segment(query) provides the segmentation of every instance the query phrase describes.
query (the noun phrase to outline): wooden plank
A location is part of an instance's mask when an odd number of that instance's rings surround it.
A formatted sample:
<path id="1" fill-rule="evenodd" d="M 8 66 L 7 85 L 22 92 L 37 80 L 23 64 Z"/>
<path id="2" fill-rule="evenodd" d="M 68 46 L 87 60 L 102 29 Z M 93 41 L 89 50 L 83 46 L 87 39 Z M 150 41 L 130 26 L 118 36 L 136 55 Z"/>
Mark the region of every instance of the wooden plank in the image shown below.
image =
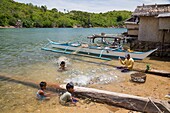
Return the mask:
<path id="1" fill-rule="evenodd" d="M 77 97 L 88 98 L 92 98 L 90 99 L 97 102 L 104 103 L 110 105 L 122 107 L 131 110 L 133 110 L 141 112 L 156 113 L 160 113 L 160 111 L 164 112 L 165 113 L 170 113 L 170 105 L 169 103 L 165 101 L 152 99 L 152 101 L 150 98 L 142 97 L 126 94 L 119 93 L 107 91 L 101 90 L 96 89 L 92 88 L 79 87 L 75 86 L 75 94 Z M 61 88 L 65 89 L 65 85 L 60 85 Z"/>
<path id="2" fill-rule="evenodd" d="M 146 72 L 146 73 L 160 75 L 161 76 L 170 77 L 170 72 L 165 71 L 161 70 L 155 70 L 153 69 Z"/>
<path id="3" fill-rule="evenodd" d="M 152 69 L 147 71 L 145 70 L 143 70 L 136 68 L 132 70 L 139 72 L 147 73 L 160 76 L 166 77 L 170 77 L 170 72 L 162 70 L 156 70 Z"/>

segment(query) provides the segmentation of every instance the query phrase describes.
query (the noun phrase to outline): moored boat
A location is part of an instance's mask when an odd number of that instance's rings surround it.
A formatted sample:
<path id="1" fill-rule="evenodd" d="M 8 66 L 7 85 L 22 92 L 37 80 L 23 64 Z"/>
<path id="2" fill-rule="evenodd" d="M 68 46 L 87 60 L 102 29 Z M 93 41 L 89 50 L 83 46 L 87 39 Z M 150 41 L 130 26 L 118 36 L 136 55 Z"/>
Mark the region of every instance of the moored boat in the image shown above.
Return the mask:
<path id="1" fill-rule="evenodd" d="M 60 43 L 49 40 L 49 43 L 43 47 L 41 48 L 44 50 L 49 51 L 62 53 L 69 54 L 81 55 L 94 57 L 95 58 L 100 58 L 106 60 L 112 60 L 112 59 L 117 57 L 121 57 L 123 58 L 126 54 L 130 54 L 131 57 L 135 60 L 141 60 L 145 58 L 158 49 L 158 48 L 145 52 L 139 52 L 135 51 L 131 52 L 117 48 L 104 47 L 96 46 L 88 44 L 78 43 L 79 42 L 73 43 Z"/>

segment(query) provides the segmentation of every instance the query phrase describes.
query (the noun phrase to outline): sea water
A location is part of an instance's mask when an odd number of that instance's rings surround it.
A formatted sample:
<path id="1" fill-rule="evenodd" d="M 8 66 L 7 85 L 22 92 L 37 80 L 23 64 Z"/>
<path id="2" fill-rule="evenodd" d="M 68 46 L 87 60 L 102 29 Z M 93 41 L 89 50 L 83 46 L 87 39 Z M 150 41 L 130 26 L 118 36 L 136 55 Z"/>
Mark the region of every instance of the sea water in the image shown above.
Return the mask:
<path id="1" fill-rule="evenodd" d="M 114 80 L 118 80 L 119 75 L 115 71 L 113 67 L 100 64 L 100 62 L 104 62 L 103 60 L 83 57 L 81 56 L 69 55 L 41 50 L 41 49 L 48 41 L 47 39 L 60 42 L 68 42 L 73 41 L 90 42 L 86 37 L 95 34 L 99 34 L 103 32 L 107 34 L 118 34 L 122 33 L 127 30 L 123 28 L 27 28 L 22 28 L 20 29 L 0 29 L 0 73 L 4 73 L 13 76 L 17 76 L 33 80 L 34 81 L 39 81 L 44 80 L 58 83 L 58 82 L 62 83 L 66 83 L 72 80 L 76 85 L 84 86 L 90 84 L 106 84 Z M 67 70 L 63 72 L 58 71 L 60 61 L 65 59 L 66 63 Z"/>

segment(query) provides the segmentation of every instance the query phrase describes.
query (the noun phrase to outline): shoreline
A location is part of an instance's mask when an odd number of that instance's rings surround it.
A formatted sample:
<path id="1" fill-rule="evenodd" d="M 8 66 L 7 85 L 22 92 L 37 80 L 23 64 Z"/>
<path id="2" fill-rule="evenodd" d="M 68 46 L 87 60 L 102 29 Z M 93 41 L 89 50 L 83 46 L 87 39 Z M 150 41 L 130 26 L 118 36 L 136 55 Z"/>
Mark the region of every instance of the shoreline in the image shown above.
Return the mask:
<path id="1" fill-rule="evenodd" d="M 65 112 L 70 113 L 75 112 L 79 109 L 79 113 L 94 113 L 92 112 L 99 113 L 128 113 L 133 111 L 126 109 L 120 107 L 112 106 L 95 102 L 90 101 L 86 103 L 86 101 L 88 98 L 84 100 L 82 98 L 81 102 L 82 104 L 78 103 L 78 106 L 74 107 L 69 107 L 61 106 L 58 102 L 58 94 L 54 92 L 50 93 L 57 95 L 53 97 L 52 96 L 51 100 L 41 103 L 34 98 L 37 91 L 36 84 L 38 85 L 40 81 L 44 80 L 51 83 L 62 84 L 56 78 L 60 78 L 67 77 L 68 73 L 71 69 L 66 72 L 58 73 L 55 71 L 55 67 L 52 65 L 45 65 L 35 65 L 31 66 L 34 70 L 28 70 L 28 72 L 24 74 L 26 76 L 18 75 L 12 75 L 5 73 L 0 73 L 3 79 L 0 84 L 1 97 L 3 97 L 1 103 L 3 113 L 8 113 L 12 111 L 14 112 L 12 113 L 25 112 L 43 113 L 50 112 L 52 113 L 57 112 L 61 113 Z M 153 99 L 157 99 L 165 101 L 169 101 L 169 99 L 164 97 L 170 92 L 169 84 L 170 86 L 170 79 L 166 77 L 156 76 L 151 74 L 147 74 L 147 78 L 145 83 L 137 83 L 129 81 L 131 77 L 127 74 L 117 72 L 122 79 L 116 82 L 112 82 L 108 84 L 91 84 L 87 87 L 103 90 L 133 95 L 144 97 L 152 97 Z M 136 61 L 135 68 L 145 69 L 146 64 L 150 64 L 152 69 L 170 70 L 170 62 L 166 61 L 157 61 L 147 58 L 141 61 Z M 90 61 L 105 63 L 105 67 L 110 69 L 114 67 L 116 63 L 118 65 L 120 64 L 118 60 L 115 60 L 108 62 L 87 58 L 80 62 L 74 62 L 71 64 L 75 67 L 69 66 L 75 70 L 81 70 L 81 69 L 85 70 L 89 69 L 92 64 L 94 68 L 100 65 L 91 63 L 90 67 L 83 61 Z M 30 80 L 36 83 L 34 85 L 28 84 Z M 111 70 L 107 73 L 114 73 L 116 70 Z M 43 75 L 48 71 L 48 77 Z M 12 77 L 6 80 L 5 77 Z M 9 89 L 11 92 L 10 94 L 8 93 Z M 88 111 L 89 109 L 94 111 Z M 22 104 L 23 108 L 20 107 Z M 81 63 L 84 62 L 84 64 Z M 100 69 L 103 67 L 99 68 Z M 135 112 L 138 113 L 140 112 Z"/>
<path id="2" fill-rule="evenodd" d="M 72 26 L 74 27 L 50 27 L 53 28 L 89 28 L 87 27 L 76 27 Z M 126 28 L 124 27 L 88 27 L 91 28 Z M 16 28 L 18 27 L 12 26 L 0 26 L 0 28 Z M 31 27 L 34 28 L 46 28 L 44 27 Z M 26 27 L 22 27 L 20 28 L 24 28 Z M 48 28 L 48 27 L 47 26 L 47 28 Z"/>
<path id="3" fill-rule="evenodd" d="M 15 28 L 15 26 L 0 26 L 0 28 Z"/>

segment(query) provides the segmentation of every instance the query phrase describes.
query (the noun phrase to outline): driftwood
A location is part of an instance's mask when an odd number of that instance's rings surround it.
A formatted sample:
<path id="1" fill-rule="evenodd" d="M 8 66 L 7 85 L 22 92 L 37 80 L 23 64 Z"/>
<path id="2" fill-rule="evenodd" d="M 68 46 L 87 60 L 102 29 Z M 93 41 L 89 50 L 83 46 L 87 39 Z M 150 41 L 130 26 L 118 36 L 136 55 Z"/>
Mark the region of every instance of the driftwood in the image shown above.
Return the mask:
<path id="1" fill-rule="evenodd" d="M 133 110 L 141 112 L 156 113 L 160 113 L 160 111 L 164 113 L 170 113 L 170 105 L 169 103 L 164 101 L 152 99 L 151 101 L 151 98 L 142 97 L 131 95 L 119 93 L 107 91 L 95 89 L 94 88 L 76 87 L 75 85 L 75 94 L 77 97 L 88 98 L 89 98 L 94 101 L 102 103 L 107 103 L 105 104 L 116 106 L 125 108 L 131 110 Z M 65 85 L 60 85 L 61 88 L 65 89 Z"/>
<path id="2" fill-rule="evenodd" d="M 165 71 L 161 70 L 152 70 L 154 69 L 146 71 L 146 73 L 154 74 L 163 76 L 168 77 L 170 77 L 170 72 Z"/>
<path id="3" fill-rule="evenodd" d="M 170 113 L 170 105 L 169 103 L 164 101 L 158 100 L 142 97 L 131 95 L 119 93 L 107 91 L 90 88 L 80 87 L 76 87 L 75 85 L 75 95 L 78 97 L 87 98 L 91 98 L 91 100 L 102 103 L 105 103 L 111 105 L 122 107 L 127 109 L 132 110 L 143 112 L 154 113 L 159 113 L 161 112 L 166 113 Z M 17 78 L 13 78 L 5 76 L 1 76 L 0 74 L 0 81 L 5 81 L 12 82 L 16 83 L 21 84 L 35 88 L 38 88 L 38 84 L 40 84 L 33 81 L 22 81 L 21 79 Z M 48 85 L 47 91 L 48 90 L 59 93 L 65 90 L 65 85 L 60 85 L 52 83 L 47 83 Z"/>
<path id="4" fill-rule="evenodd" d="M 170 77 L 170 72 L 162 70 L 153 70 L 155 69 L 147 70 L 143 70 L 136 68 L 138 69 L 133 69 L 133 70 L 138 72 L 147 73 L 160 76 L 166 77 Z"/>

